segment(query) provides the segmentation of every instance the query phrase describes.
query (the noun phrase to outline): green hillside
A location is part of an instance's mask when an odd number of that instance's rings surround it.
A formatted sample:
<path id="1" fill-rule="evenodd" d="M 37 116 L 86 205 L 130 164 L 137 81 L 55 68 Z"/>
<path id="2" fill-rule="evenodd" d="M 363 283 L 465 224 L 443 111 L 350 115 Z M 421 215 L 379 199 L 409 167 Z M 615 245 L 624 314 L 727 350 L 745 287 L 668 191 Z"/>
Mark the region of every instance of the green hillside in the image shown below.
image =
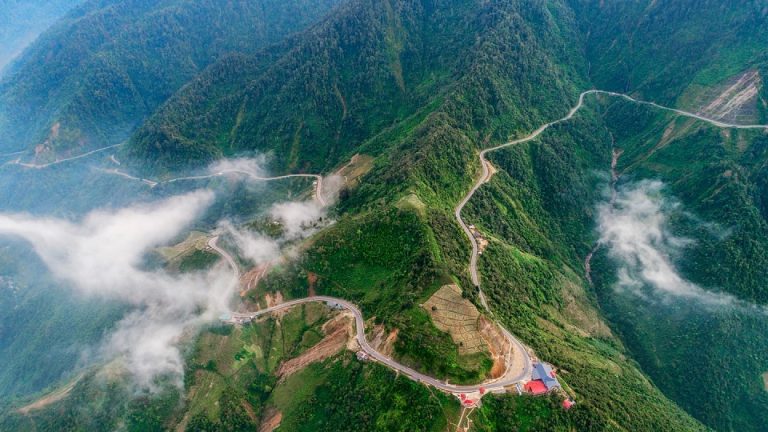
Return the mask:
<path id="1" fill-rule="evenodd" d="M 156 169 L 179 169 L 243 151 L 273 152 L 277 171 L 320 170 L 332 167 L 381 133 L 405 132 L 442 107 L 454 111 L 457 120 L 482 130 L 488 136 L 471 138 L 488 140 L 506 138 L 511 132 L 535 125 L 545 115 L 554 113 L 583 66 L 565 40 L 573 21 L 564 5 L 552 6 L 554 14 L 544 7 L 529 8 L 509 1 L 479 5 L 472 1 L 355 1 L 342 8 L 332 18 L 312 29 L 305 37 L 289 41 L 290 50 L 263 68 L 261 59 L 226 59 L 211 67 L 164 106 L 131 140 L 129 153 L 138 161 L 151 161 Z M 392 136 L 366 144 L 366 151 L 377 155 L 394 145 Z M 515 102 L 540 100 L 524 111 Z M 448 98 L 461 86 L 461 97 Z M 538 87 L 544 83 L 553 85 L 549 91 Z M 526 39 L 526 44 L 517 44 L 518 38 Z"/>
<path id="2" fill-rule="evenodd" d="M 585 0 L 572 0 L 572 4 L 581 18 L 579 22 L 584 34 L 588 34 L 586 54 L 591 63 L 590 77 L 597 86 L 603 89 L 638 93 L 651 100 L 674 105 L 690 86 L 711 86 L 749 68 L 765 69 L 768 59 L 765 47 L 768 42 L 768 35 L 762 29 L 768 25 L 768 10 L 763 2 L 730 0 L 642 0 L 601 2 Z"/>
<path id="3" fill-rule="evenodd" d="M 479 151 L 520 137 L 569 113 L 582 91 L 596 86 L 694 112 L 725 122 L 756 123 L 768 120 L 767 34 L 768 7 L 757 1 L 621 0 L 350 0 L 330 10 L 333 1 L 307 9 L 303 2 L 225 5 L 175 0 L 151 6 L 142 2 L 100 3 L 96 14 L 72 15 L 48 35 L 83 48 L 82 60 L 52 55 L 49 71 L 13 76 L 0 84 L 0 102 L 35 98 L 47 108 L 31 116 L 33 108 L 0 118 L 0 128 L 13 131 L 27 117 L 40 138 L 53 118 L 67 119 L 50 145 L 85 147 L 96 142 L 115 142 L 131 136 L 121 153 L 137 170 L 158 177 L 200 169 L 217 158 L 266 153 L 272 173 L 332 173 L 358 153 L 370 158 L 360 178 L 345 182 L 330 215 L 334 222 L 291 250 L 242 300 L 244 307 L 266 306 L 274 298 L 297 299 L 312 293 L 349 299 L 362 308 L 370 338 L 391 335 L 391 357 L 420 371 L 454 383 L 480 382 L 491 374 L 488 356 L 463 357 L 450 335 L 439 330 L 421 305 L 440 287 L 453 282 L 479 307 L 481 302 L 467 270 L 471 248 L 453 213 L 480 173 Z M 557 396 L 488 395 L 471 415 L 475 430 L 642 431 L 761 431 L 768 420 L 768 395 L 761 377 L 768 369 L 765 344 L 768 264 L 768 135 L 764 130 L 721 128 L 655 107 L 604 95 L 587 95 L 584 107 L 567 122 L 557 123 L 533 140 L 487 154 L 496 174 L 476 192 L 461 215 L 489 240 L 478 262 L 482 287 L 493 315 L 543 360 L 552 363 L 576 406 L 564 411 Z M 464 414 L 456 400 L 373 363 L 361 362 L 342 348 L 283 377 L 281 367 L 316 347 L 335 312 L 303 305 L 280 317 L 238 327 L 209 327 L 187 341 L 185 386 L 128 398 L 124 382 L 106 367 L 87 373 L 64 399 L 29 415 L 12 411 L 33 398 L 8 402 L 0 428 L 27 430 L 254 430 L 280 417 L 278 430 L 446 430 Z M 604 219 L 622 214 L 613 197 L 650 183 L 664 185 L 647 192 L 660 208 L 645 219 L 666 222 L 651 243 L 693 296 L 677 296 L 658 289 L 652 276 L 643 279 L 640 259 L 626 259 L 604 237 Z M 222 214 L 264 227 L 263 203 L 249 188 L 235 188 L 203 222 L 210 228 Z M 120 97 L 107 103 L 95 96 L 108 85 L 96 77 L 119 76 L 130 79 Z M 143 17 L 114 40 L 75 44 L 104 37 L 130 13 Z M 32 70 L 46 45 L 45 36 L 18 65 Z M 212 263 L 211 255 L 197 254 L 177 266 L 181 270 Z M 99 74 L 106 60 L 127 75 Z M 153 60 L 133 76 L 129 66 L 146 57 Z M 610 179 L 614 152 L 619 151 L 616 183 Z M 86 80 L 59 72 L 79 69 Z M 163 33 L 161 45 L 151 43 L 154 31 Z M 158 194 L 174 194 L 175 188 L 159 186 Z M 264 34 L 250 28 L 263 21 Z M 166 49 L 180 55 L 162 59 Z"/>
<path id="4" fill-rule="evenodd" d="M 150 114 L 171 95 L 220 56 L 232 52 L 253 52 L 304 28 L 318 20 L 338 2 L 333 0 L 317 1 L 239 1 L 223 3 L 208 1 L 132 1 L 90 1 L 79 7 L 42 36 L 21 56 L 11 72 L 0 83 L 0 148 L 7 150 L 31 149 L 38 145 L 38 159 L 48 159 L 54 156 L 122 142 Z"/>
<path id="5" fill-rule="evenodd" d="M 413 306 L 446 278 L 458 278 L 469 295 L 473 295 L 466 271 L 466 242 L 451 214 L 477 170 L 476 149 L 533 129 L 546 120 L 563 116 L 576 99 L 577 88 L 584 87 L 586 67 L 573 40 L 580 41 L 572 13 L 565 4 L 496 3 L 470 9 L 471 2 L 454 2 L 453 8 L 435 6 L 432 2 L 404 1 L 391 5 L 403 15 L 398 21 L 422 23 L 409 15 L 422 10 L 429 26 L 444 30 L 443 14 L 426 15 L 432 8 L 462 13 L 460 22 L 476 24 L 469 50 L 455 43 L 441 45 L 438 31 L 421 36 L 445 56 L 450 81 L 443 85 L 437 72 L 424 73 L 410 65 L 422 65 L 404 52 L 400 59 L 410 102 L 398 99 L 398 80 L 386 58 L 387 32 L 373 32 L 366 51 L 378 55 L 384 91 L 354 82 L 369 77 L 350 73 L 342 66 L 351 61 L 348 48 L 339 59 L 321 50 L 322 68 L 304 51 L 291 52 L 253 80 L 250 96 L 229 93 L 216 104 L 199 104 L 200 113 L 188 118 L 192 103 L 203 95 L 225 93 L 214 86 L 200 86 L 198 91 L 181 93 L 131 141 L 131 149 L 139 152 L 155 143 L 168 147 L 167 155 L 153 160 L 170 160 L 161 169 L 183 167 L 188 161 L 175 161 L 181 156 L 204 154 L 202 161 L 243 150 L 274 151 L 277 170 L 318 170 L 336 164 L 341 156 L 359 150 L 379 156 L 372 172 L 339 205 L 348 216 L 324 233 L 300 263 L 303 270 L 320 274 L 320 292 L 354 299 L 389 327 L 402 330 L 404 343 L 395 348 L 403 360 L 417 358 L 434 373 L 445 374 L 447 369 L 429 355 L 440 350 L 438 340 L 427 336 L 432 331 L 414 320 Z M 699 426 L 651 385 L 628 359 L 620 341 L 611 335 L 582 286 L 579 254 L 587 252 L 592 220 L 576 197 L 595 202 L 600 198 L 594 188 L 598 179 L 583 178 L 579 171 L 610 161 L 610 151 L 589 134 L 600 130 L 586 122 L 577 145 L 586 147 L 577 154 L 594 154 L 576 167 L 561 152 L 569 148 L 565 142 L 539 158 L 544 166 L 535 168 L 557 178 L 557 184 L 578 188 L 572 202 L 552 211 L 571 213 L 574 223 L 560 234 L 555 221 L 521 230 L 509 228 L 511 235 L 532 235 L 523 246 L 513 238 L 498 238 L 483 260 L 486 289 L 504 322 L 543 356 L 569 371 L 565 379 L 578 395 L 586 396 L 577 416 L 562 421 L 578 421 L 582 428 L 603 429 L 614 423 L 630 429 L 690 430 Z M 349 130 L 342 103 L 314 106 L 314 100 L 338 97 L 333 85 L 292 71 L 321 70 L 327 66 L 341 93 L 350 85 L 377 96 L 374 108 L 345 100 L 348 118 L 357 108 L 367 115 L 361 122 L 370 124 L 346 141 L 341 139 Z M 401 241 L 380 238 L 387 231 L 380 223 L 394 219 L 405 234 L 412 220 L 424 226 L 428 241 L 422 253 L 396 258 L 397 266 L 386 265 L 388 253 L 404 251 Z M 477 221 L 489 192 L 485 190 L 474 201 L 467 218 Z M 368 16 L 359 11 L 385 6 L 359 2 L 348 9 L 354 16 Z M 354 250 L 377 259 L 389 272 L 349 254 Z M 388 106 L 406 107 L 417 102 L 421 107 L 396 116 L 386 110 Z M 349 17 L 342 15 L 324 24 L 316 31 L 329 31 Z M 415 195 L 423 208 L 402 208 L 403 198 Z M 528 179 L 534 173 L 500 165 L 513 175 Z M 171 140 L 153 141 L 156 131 L 166 131 Z M 298 90 L 289 83 L 299 79 L 312 81 Z M 405 26 L 406 41 L 422 34 Z M 328 142 L 350 147 L 317 147 L 316 142 Z M 511 210 L 494 209 L 485 215 L 513 214 Z M 576 250 L 563 247 L 577 239 L 583 243 Z M 418 100 L 422 87 L 434 96 Z M 419 244 L 420 235 L 409 234 L 410 244 Z M 381 13 L 371 27 L 381 28 Z M 253 106 L 266 100 L 264 112 Z M 355 247 L 333 249 L 350 241 Z M 562 178 L 562 172 L 572 172 L 573 179 Z M 294 165 L 291 154 L 306 165 Z M 289 129 L 282 133 L 270 124 Z M 546 417 L 555 425 L 554 412 Z M 514 223 L 503 218 L 495 224 Z M 436 77 L 422 84 L 423 76 Z M 386 128 L 371 122 L 381 119 Z M 534 191 L 547 197 L 551 192 Z M 528 199 L 518 205 L 531 206 Z"/>

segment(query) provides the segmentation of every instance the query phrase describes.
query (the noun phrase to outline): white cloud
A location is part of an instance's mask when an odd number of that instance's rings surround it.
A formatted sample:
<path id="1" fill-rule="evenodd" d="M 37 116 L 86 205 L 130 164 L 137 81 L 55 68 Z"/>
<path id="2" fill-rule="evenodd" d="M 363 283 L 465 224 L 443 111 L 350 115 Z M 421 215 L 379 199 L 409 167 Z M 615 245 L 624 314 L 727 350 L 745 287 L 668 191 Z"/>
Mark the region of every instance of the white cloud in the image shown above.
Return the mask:
<path id="1" fill-rule="evenodd" d="M 212 164 L 207 170 L 212 174 L 228 172 L 236 172 L 255 177 L 266 177 L 267 175 L 266 165 L 267 161 L 266 156 L 262 155 L 252 158 L 245 158 L 223 159 Z"/>
<path id="2" fill-rule="evenodd" d="M 307 201 L 303 202 L 285 202 L 276 204 L 270 209 L 269 213 L 272 218 L 282 224 L 286 239 L 292 240 L 304 237 L 316 231 L 316 226 L 322 218 L 326 217 L 324 208 L 315 201 Z"/>
<path id="3" fill-rule="evenodd" d="M 225 266 L 216 266 L 208 272 L 174 275 L 161 270 L 146 270 L 142 265 L 145 254 L 155 247 L 169 242 L 200 216 L 213 200 L 213 192 L 197 191 L 151 204 L 139 205 L 115 211 L 94 211 L 78 223 L 49 218 L 37 218 L 24 215 L 0 215 L 0 235 L 17 236 L 27 240 L 55 276 L 64 281 L 80 294 L 121 301 L 134 306 L 134 310 L 119 322 L 103 348 L 105 355 L 122 355 L 128 368 L 140 386 L 151 388 L 155 378 L 163 374 L 172 374 L 179 383 L 184 368 L 178 344 L 186 329 L 212 319 L 219 313 L 226 310 L 235 288 L 230 271 Z"/>
<path id="4" fill-rule="evenodd" d="M 201 325 L 217 318 L 223 311 L 228 311 L 238 285 L 224 261 L 208 271 L 174 275 L 163 270 L 148 270 L 144 265 L 147 253 L 174 240 L 209 208 L 214 199 L 214 192 L 200 190 L 153 203 L 137 205 L 117 210 L 99 210 L 91 212 L 78 222 L 19 214 L 0 214 L 0 234 L 23 238 L 29 243 L 56 278 L 60 279 L 80 295 L 123 302 L 134 307 L 106 338 L 100 352 L 105 357 L 120 357 L 140 388 L 152 388 L 158 376 L 172 376 L 180 386 L 184 368 L 180 347 L 182 339 Z M 286 202 L 275 204 L 267 213 L 284 226 L 284 236 L 276 240 L 257 233 L 240 230 L 225 222 L 219 226 L 232 239 L 243 257 L 258 265 L 280 257 L 282 244 L 309 236 L 327 222 L 325 209 L 316 200 L 304 202 Z M 211 174 L 236 171 L 255 177 L 266 177 L 264 156 L 256 158 L 224 160 L 209 167 Z M 331 176 L 323 182 L 324 198 L 335 200 L 342 180 Z"/>
<path id="5" fill-rule="evenodd" d="M 270 261 L 280 256 L 280 243 L 276 240 L 255 232 L 235 228 L 230 222 L 226 221 L 219 224 L 219 228 L 226 234 L 231 237 L 242 256 L 257 265 Z"/>
<path id="6" fill-rule="evenodd" d="M 663 198 L 663 184 L 658 181 L 644 181 L 621 188 L 618 192 L 614 206 L 607 203 L 599 206 L 599 219 L 600 243 L 608 246 L 610 255 L 619 262 L 617 288 L 637 294 L 645 297 L 643 286 L 651 287 L 655 293 L 670 298 L 683 298 L 698 301 L 708 305 L 722 305 L 735 303 L 736 299 L 730 295 L 708 291 L 682 277 L 675 266 L 674 257 L 679 256 L 685 248 L 693 244 L 692 240 L 676 236 L 669 231 L 667 212 L 679 209 L 679 204 Z"/>

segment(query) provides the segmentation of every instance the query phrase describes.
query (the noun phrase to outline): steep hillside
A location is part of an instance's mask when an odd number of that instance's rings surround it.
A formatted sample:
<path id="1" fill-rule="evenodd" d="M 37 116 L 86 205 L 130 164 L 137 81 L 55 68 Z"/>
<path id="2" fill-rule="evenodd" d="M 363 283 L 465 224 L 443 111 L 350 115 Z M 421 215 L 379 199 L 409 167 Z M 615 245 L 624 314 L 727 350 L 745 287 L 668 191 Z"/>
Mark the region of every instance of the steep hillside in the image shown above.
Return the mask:
<path id="1" fill-rule="evenodd" d="M 563 6 L 553 9 L 557 16 L 542 6 L 529 8 L 512 1 L 487 4 L 470 1 L 355 1 L 340 10 L 331 20 L 312 29 L 309 34 L 290 42 L 290 51 L 263 70 L 258 59 L 224 59 L 183 90 L 136 134 L 130 144 L 130 153 L 139 161 L 152 161 L 158 169 L 178 169 L 205 162 L 221 156 L 246 151 L 273 152 L 277 170 L 324 170 L 345 159 L 371 137 L 402 124 L 410 128 L 443 103 L 447 94 L 458 85 L 465 87 L 463 98 L 450 101 L 462 122 L 475 123 L 486 135 L 480 140 L 497 139 L 508 136 L 513 130 L 535 124 L 542 114 L 551 113 L 560 102 L 541 95 L 539 84 L 554 83 L 549 95 L 565 95 L 564 87 L 578 76 L 574 68 L 583 68 L 565 41 L 573 39 L 571 18 Z M 518 100 L 541 101 L 524 112 L 512 104 Z M 378 154 L 390 145 L 381 141 L 365 150 Z"/>
<path id="2" fill-rule="evenodd" d="M 649 243 L 667 258 L 673 271 L 661 271 L 662 278 L 640 278 L 637 291 L 616 288 L 622 285 L 617 269 L 628 268 L 621 259 L 604 250 L 597 254 L 595 284 L 605 311 L 623 335 L 635 357 L 662 389 L 696 417 L 718 430 L 761 430 L 768 420 L 765 415 L 768 398 L 760 375 L 768 366 L 764 335 L 768 328 L 764 306 L 766 302 L 765 271 L 768 255 L 765 240 L 767 225 L 763 199 L 768 135 L 764 132 L 714 128 L 700 122 L 679 119 L 646 108 L 615 102 L 602 109 L 617 148 L 624 150 L 618 162 L 619 197 L 649 189 L 647 203 L 658 206 L 657 215 L 662 217 L 663 240 Z M 640 182 L 651 178 L 663 186 L 659 189 Z M 653 216 L 642 218 L 651 222 Z"/>
<path id="3" fill-rule="evenodd" d="M 738 123 L 764 121 L 768 107 L 764 77 L 766 8 L 759 2 L 523 0 L 349 0 L 324 19 L 261 50 L 226 32 L 215 41 L 224 48 L 214 53 L 189 49 L 174 67 L 190 72 L 147 92 L 166 91 L 153 107 L 136 111 L 135 119 L 153 113 L 133 134 L 123 150 L 136 168 L 159 176 L 196 169 L 224 156 L 266 153 L 273 173 L 342 173 L 343 184 L 332 223 L 291 249 L 289 257 L 252 270 L 260 276 L 240 298 L 242 310 L 317 294 L 345 298 L 361 307 L 370 339 L 396 361 L 450 383 L 478 382 L 492 374 L 488 355 L 466 356 L 448 332 L 440 331 L 424 306 L 439 288 L 452 283 L 482 312 L 481 297 L 468 272 L 471 245 L 457 221 L 455 210 L 480 175 L 480 151 L 523 136 L 571 112 L 569 120 L 554 123 L 537 138 L 488 153 L 492 174 L 460 213 L 488 243 L 477 264 L 488 313 L 521 339 L 537 358 L 552 363 L 575 407 L 563 411 L 560 396 L 487 395 L 481 407 L 469 413 L 477 430 L 639 431 L 762 430 L 768 405 L 761 378 L 768 368 L 764 341 L 768 218 L 766 131 L 723 127 L 613 96 L 589 94 L 576 112 L 580 92 L 595 85 Z M 306 354 L 322 343 L 337 312 L 301 306 L 281 316 L 238 327 L 209 327 L 189 343 L 183 387 L 129 398 L 120 379 L 95 380 L 109 368 L 85 376 L 65 398 L 27 416 L 11 401 L 0 426 L 23 429 L 248 430 L 361 430 L 441 430 L 466 414 L 454 399 L 377 364 L 358 361 L 338 343 L 337 350 L 306 366 Z M 263 229 L 255 197 L 249 189 L 236 189 L 216 210 L 250 220 L 248 228 Z M 340 168 L 355 153 L 363 156 L 357 177 Z M 180 17 L 192 6 L 179 0 L 162 3 Z M 150 17 L 168 17 L 138 1 L 130 5 Z M 229 3 L 221 14 L 251 15 Z M 128 10 L 104 6 L 116 22 Z M 108 132 L 127 136 L 137 123 Z M 198 47 L 195 32 L 182 47 Z M 212 256 L 195 256 L 195 263 L 211 263 Z M 52 132 L 69 138 L 64 123 Z M 207 17 L 213 6 L 197 3 Z M 82 92 L 83 101 L 99 100 Z"/>
<path id="4" fill-rule="evenodd" d="M 378 156 L 372 172 L 339 203 L 344 217 L 322 234 L 284 279 L 269 284 L 268 290 L 286 290 L 299 297 L 307 287 L 289 274 L 318 274 L 317 291 L 354 300 L 389 329 L 399 329 L 394 355 L 427 372 L 455 378 L 449 366 L 458 364 L 452 350 L 417 306 L 446 281 L 458 280 L 467 296 L 475 297 L 466 269 L 468 246 L 453 217 L 453 210 L 477 172 L 476 150 L 531 130 L 566 113 L 574 103 L 587 71 L 574 16 L 565 4 L 509 1 L 492 3 L 412 1 L 370 3 L 362 1 L 350 4 L 341 15 L 313 30 L 317 40 L 334 40 L 323 50 L 306 41 L 264 70 L 256 60 L 231 59 L 212 68 L 233 71 L 240 62 L 253 65 L 254 78 L 204 79 L 183 90 L 132 139 L 130 150 L 135 158 L 157 160 L 159 170 L 176 169 L 241 151 L 273 152 L 276 170 L 325 170 L 356 150 Z M 611 163 L 607 135 L 589 121 L 584 121 L 577 137 L 551 141 L 553 148 L 537 156 L 534 173 L 512 165 L 501 167 L 522 181 L 543 172 L 553 184 L 534 202 L 550 207 L 549 194 L 572 197 L 567 203 L 547 211 L 563 213 L 573 220 L 565 230 L 528 200 L 510 201 L 517 188 L 508 185 L 496 204 L 506 208 L 486 211 L 487 191 L 478 196 L 468 217 L 477 222 L 503 214 L 494 224 L 512 224 L 511 215 L 531 212 L 526 229 L 505 227 L 508 237 L 496 237 L 482 263 L 483 277 L 495 312 L 545 359 L 557 363 L 580 402 L 578 413 L 562 419 L 539 404 L 535 409 L 545 425 L 600 430 L 616 425 L 626 429 L 693 430 L 703 428 L 659 392 L 627 358 L 627 352 L 602 321 L 580 277 L 581 254 L 588 252 L 592 214 L 583 206 L 598 201 L 597 180 L 581 171 Z M 501 400 L 488 415 L 487 425 L 527 407 Z M 390 40 L 392 23 L 400 23 L 405 48 L 393 64 Z M 227 82 L 251 82 L 245 92 L 228 92 Z M 341 30 L 350 29 L 355 36 L 366 23 L 372 30 L 358 40 Z M 462 36 L 455 36 L 450 22 L 462 23 Z"/>
<path id="5" fill-rule="evenodd" d="M 158 106 L 190 79 L 223 54 L 230 52 L 253 52 L 305 27 L 319 19 L 336 4 L 336 0 L 316 1 L 234 1 L 223 5 L 218 2 L 177 0 L 160 2 L 136 0 L 126 1 L 89 1 L 71 13 L 27 50 L 0 85 L 0 148 L 7 150 L 35 149 L 36 158 L 43 160 L 73 151 L 119 143 Z"/>
<path id="6" fill-rule="evenodd" d="M 636 92 L 647 99 L 670 105 L 679 104 L 694 111 L 703 107 L 689 101 L 701 91 L 719 84 L 726 84 L 729 79 L 750 69 L 758 70 L 765 77 L 768 58 L 765 48 L 768 44 L 768 34 L 760 30 L 768 27 L 768 6 L 763 1 L 713 0 L 657 0 L 607 1 L 572 0 L 572 4 L 581 18 L 579 22 L 584 34 L 588 35 L 586 54 L 591 64 L 590 75 L 596 86 L 609 90 Z M 765 96 L 760 104 L 765 107 Z"/>

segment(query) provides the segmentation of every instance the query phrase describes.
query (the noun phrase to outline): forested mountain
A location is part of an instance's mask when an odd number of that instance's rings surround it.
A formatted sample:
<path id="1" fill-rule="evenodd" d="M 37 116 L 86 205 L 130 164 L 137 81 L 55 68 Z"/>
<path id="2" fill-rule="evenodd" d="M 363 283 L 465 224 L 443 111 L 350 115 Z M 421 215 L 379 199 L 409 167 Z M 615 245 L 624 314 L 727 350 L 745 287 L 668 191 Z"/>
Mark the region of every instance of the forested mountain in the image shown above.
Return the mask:
<path id="1" fill-rule="evenodd" d="M 748 69 L 759 69 L 764 76 L 768 67 L 768 34 L 760 30 L 768 27 L 768 6 L 763 1 L 713 0 L 676 0 L 607 2 L 573 0 L 575 9 L 581 18 L 579 22 L 583 33 L 587 35 L 586 54 L 590 63 L 590 76 L 595 85 L 605 89 L 638 93 L 649 99 L 668 104 L 686 103 L 686 99 L 680 100 L 688 92 L 714 86 Z"/>
<path id="2" fill-rule="evenodd" d="M 239 1 L 222 3 L 215 1 L 150 1 L 140 0 L 120 1 L 94 0 L 83 4 L 36 41 L 15 64 L 13 69 L 0 83 L 0 148 L 7 150 L 35 149 L 39 159 L 51 158 L 55 155 L 114 144 L 126 139 L 135 127 L 180 87 L 220 56 L 232 52 L 253 52 L 311 24 L 336 4 L 335 0 L 311 1 Z"/>
<path id="3" fill-rule="evenodd" d="M 416 122 L 443 104 L 458 85 L 468 98 L 449 102 L 464 123 L 477 123 L 486 140 L 507 136 L 512 130 L 530 127 L 570 97 L 566 91 L 577 77 L 576 69 L 585 67 L 564 39 L 577 36 L 569 33 L 573 19 L 562 5 L 551 6 L 561 17 L 555 17 L 545 7 L 524 7 L 515 1 L 489 4 L 437 0 L 420 2 L 384 1 L 356 1 L 343 8 L 331 20 L 312 29 L 311 33 L 288 42 L 290 51 L 263 69 L 253 66 L 258 60 L 242 58 L 226 59 L 215 65 L 184 89 L 133 137 L 130 152 L 139 160 L 153 160 L 162 168 L 177 168 L 244 151 L 274 152 L 278 169 L 326 169 L 378 133 L 410 118 Z M 542 101 L 524 115 L 512 102 L 534 100 Z M 515 38 L 525 38 L 526 44 L 515 44 Z M 540 89 L 538 84 L 550 83 L 552 88 Z M 556 18 L 564 21 L 562 29 Z"/>
<path id="4" fill-rule="evenodd" d="M 0 86 L 0 102 L 34 100 L 0 124 L 0 136 L 74 150 L 129 139 L 117 156 L 136 173 L 158 180 L 194 173 L 223 158 L 265 154 L 270 173 L 338 173 L 342 188 L 328 223 L 271 268 L 255 268 L 256 283 L 236 300 L 243 309 L 316 294 L 348 299 L 361 307 L 370 337 L 400 363 L 452 383 L 478 382 L 494 373 L 488 352 L 468 357 L 424 305 L 444 284 L 457 284 L 463 297 L 482 311 L 481 298 L 469 275 L 470 246 L 454 212 L 480 174 L 479 152 L 531 133 L 545 123 L 574 114 L 529 141 L 487 153 L 493 174 L 468 203 L 461 216 L 487 241 L 477 267 L 492 316 L 522 340 L 539 359 L 552 363 L 574 408 L 563 410 L 561 396 L 488 395 L 471 415 L 474 430 L 762 431 L 768 419 L 768 360 L 765 342 L 768 264 L 768 142 L 765 128 L 737 129 L 716 122 L 750 125 L 767 121 L 768 7 L 763 2 L 664 0 L 352 0 L 320 3 L 252 2 L 115 2 L 103 0 L 80 7 L 30 49 Z M 319 343 L 334 318 L 326 309 L 301 306 L 284 315 L 235 328 L 210 325 L 188 342 L 183 385 L 130 397 L 110 368 L 84 374 L 60 401 L 30 413 L 12 412 L 21 404 L 10 401 L 0 429 L 250 430 L 281 425 L 275 430 L 445 430 L 466 414 L 457 400 L 394 373 L 381 364 L 361 362 L 342 350 L 286 374 L 284 369 Z M 603 94 L 588 94 L 575 112 L 580 93 L 595 86 L 713 119 L 712 123 L 657 106 Z M 223 206 L 262 231 L 266 215 L 245 213 L 237 195 L 254 193 L 240 188 Z M 178 268 L 211 265 L 204 252 Z M 149 193 L 172 194 L 174 189 L 156 181 Z"/>
<path id="5" fill-rule="evenodd" d="M 57 19 L 64 15 L 69 9 L 79 4 L 83 0 L 46 0 L 42 1 L 30 0 L 7 0 L 0 3 L 0 72 L 28 45 L 34 41 L 36 37 Z"/>

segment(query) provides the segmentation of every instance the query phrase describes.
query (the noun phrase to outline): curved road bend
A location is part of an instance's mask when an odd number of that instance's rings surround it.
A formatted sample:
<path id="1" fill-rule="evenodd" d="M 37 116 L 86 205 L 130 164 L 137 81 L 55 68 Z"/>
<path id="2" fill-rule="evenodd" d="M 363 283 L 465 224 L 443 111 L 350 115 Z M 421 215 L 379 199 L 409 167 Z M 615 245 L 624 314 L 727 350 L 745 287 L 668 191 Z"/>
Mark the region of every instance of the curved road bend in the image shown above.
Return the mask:
<path id="1" fill-rule="evenodd" d="M 481 387 L 487 391 L 499 390 L 517 383 L 528 378 L 531 372 L 530 362 L 526 363 L 522 371 L 514 375 L 506 374 L 500 378 L 473 385 L 456 385 L 447 383 L 423 374 L 397 362 L 374 349 L 368 342 L 365 335 L 365 323 L 362 313 L 354 304 L 341 299 L 324 296 L 315 296 L 286 302 L 254 313 L 237 315 L 251 318 L 255 318 L 298 305 L 313 302 L 322 302 L 338 306 L 351 312 L 355 316 L 356 332 L 356 338 L 362 350 L 368 354 L 371 358 L 388 367 L 414 380 L 451 393 L 468 393 L 479 392 Z M 510 342 L 515 345 L 515 349 L 525 350 L 515 339 L 511 337 Z M 512 336 L 502 329 L 507 337 Z"/>
<path id="2" fill-rule="evenodd" d="M 482 150 L 479 154 L 482 170 L 481 175 L 467 194 L 455 209 L 455 218 L 469 239 L 472 247 L 469 269 L 472 282 L 479 290 L 479 295 L 482 305 L 488 310 L 487 302 L 483 292 L 480 288 L 480 280 L 477 268 L 479 250 L 477 242 L 461 216 L 462 210 L 476 192 L 482 185 L 490 180 L 490 173 L 486 156 L 490 152 L 530 141 L 536 138 L 553 125 L 570 120 L 583 106 L 585 96 L 592 94 L 603 94 L 615 97 L 620 97 L 629 101 L 650 106 L 675 113 L 679 115 L 706 122 L 721 128 L 752 129 L 763 129 L 768 130 L 768 125 L 741 125 L 726 123 L 686 111 L 659 105 L 653 102 L 642 101 L 625 94 L 600 90 L 588 90 L 580 93 L 577 104 L 563 118 L 544 124 L 527 136 L 493 147 Z"/>
<path id="3" fill-rule="evenodd" d="M 501 377 L 478 384 L 472 385 L 454 385 L 423 374 L 398 362 L 374 349 L 367 341 L 365 333 L 365 322 L 361 311 L 353 304 L 345 300 L 326 296 L 314 296 L 290 301 L 252 313 L 235 313 L 234 316 L 254 319 L 258 317 L 306 303 L 320 302 L 338 306 L 352 313 L 355 319 L 356 333 L 356 339 L 363 351 L 376 361 L 414 380 L 451 393 L 468 393 L 479 392 L 481 388 L 488 391 L 501 390 L 505 387 L 513 385 L 530 377 L 532 366 L 527 354 L 521 372 L 515 373 L 508 364 L 506 373 Z M 235 280 L 239 281 L 240 271 L 233 257 L 225 250 L 219 247 L 217 243 L 220 236 L 214 236 L 208 241 L 208 245 L 224 259 L 232 269 Z M 525 348 L 504 328 L 500 327 L 503 333 L 511 343 L 511 349 L 516 349 L 526 353 Z"/>
<path id="4" fill-rule="evenodd" d="M 240 279 L 241 273 L 239 267 L 233 257 L 225 250 L 218 246 L 218 241 L 220 237 L 217 235 L 209 239 L 208 246 L 223 258 L 224 258 L 232 270 L 233 272 L 233 278 L 238 284 Z"/>

